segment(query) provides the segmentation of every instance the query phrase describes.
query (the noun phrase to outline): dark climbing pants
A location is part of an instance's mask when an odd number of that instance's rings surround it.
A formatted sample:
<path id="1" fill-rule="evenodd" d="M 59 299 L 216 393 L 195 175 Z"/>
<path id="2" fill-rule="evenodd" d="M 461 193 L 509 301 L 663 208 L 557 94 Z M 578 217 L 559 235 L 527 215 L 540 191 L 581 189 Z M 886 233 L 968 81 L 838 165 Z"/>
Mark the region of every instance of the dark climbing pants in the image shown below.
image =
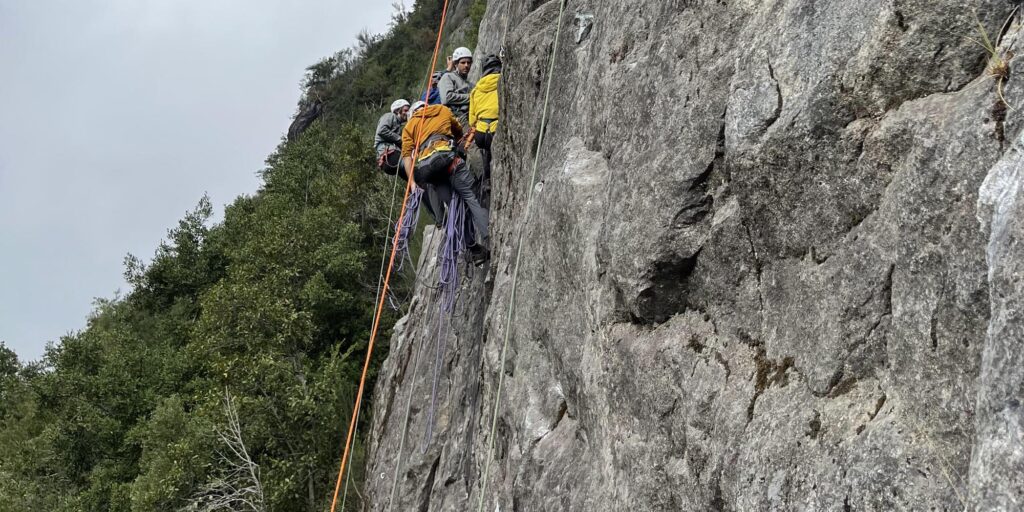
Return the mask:
<path id="1" fill-rule="evenodd" d="M 451 199 L 451 191 L 446 185 L 442 187 L 435 185 L 425 185 L 424 193 L 422 196 L 422 202 L 427 208 L 434 220 L 435 226 L 439 227 L 443 226 L 444 220 L 444 212 Z M 436 209 L 431 206 L 436 204 Z"/>
<path id="2" fill-rule="evenodd" d="M 494 135 L 493 133 L 486 133 L 476 132 L 474 136 L 474 142 L 481 151 L 481 154 L 483 162 L 483 178 L 488 186 L 489 185 L 491 173 L 491 146 L 493 141 Z"/>
<path id="3" fill-rule="evenodd" d="M 489 242 L 488 225 L 488 210 L 481 205 L 473 191 L 474 179 L 469 167 L 465 161 L 461 161 L 450 177 L 451 188 L 460 196 L 467 207 L 476 233 L 476 243 L 484 249 L 488 247 Z"/>
<path id="4" fill-rule="evenodd" d="M 439 151 L 418 162 L 415 171 L 416 182 L 422 186 L 429 186 L 426 196 L 432 200 L 437 199 L 444 200 L 446 205 L 453 192 L 461 197 L 466 206 L 477 237 L 476 243 L 483 248 L 487 248 L 488 242 L 488 210 L 482 206 L 473 190 L 474 182 L 474 177 L 466 161 L 450 151 Z M 435 203 L 434 206 L 439 208 L 440 204 Z"/>

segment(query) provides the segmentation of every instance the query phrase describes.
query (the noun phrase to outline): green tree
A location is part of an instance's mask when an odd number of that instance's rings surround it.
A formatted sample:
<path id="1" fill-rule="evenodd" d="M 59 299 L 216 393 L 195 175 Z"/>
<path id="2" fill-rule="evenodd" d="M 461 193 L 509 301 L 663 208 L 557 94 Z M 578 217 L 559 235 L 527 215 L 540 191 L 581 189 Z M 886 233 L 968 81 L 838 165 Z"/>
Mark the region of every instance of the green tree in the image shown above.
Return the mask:
<path id="1" fill-rule="evenodd" d="M 223 432 L 238 430 L 253 468 L 258 467 L 263 504 L 276 512 L 323 510 L 333 486 L 344 428 L 350 415 L 372 320 L 380 254 L 389 230 L 387 212 L 395 203 L 392 183 L 374 168 L 372 146 L 373 129 L 384 104 L 394 98 L 419 96 L 441 15 L 439 2 L 418 1 L 413 10 L 395 17 L 387 35 L 361 35 L 356 47 L 341 51 L 309 67 L 303 81 L 300 109 L 315 101 L 323 105 L 323 115 L 298 136 L 280 143 L 260 173 L 264 184 L 256 194 L 240 197 L 225 209 L 223 222 L 212 224 L 213 207 L 205 197 L 171 229 L 148 263 L 130 254 L 125 261 L 125 277 L 132 287 L 127 296 L 97 301 L 85 329 L 62 338 L 38 363 L 23 366 L 5 345 L 0 346 L 0 511 L 147 511 L 197 508 L 232 470 Z M 390 328 L 400 313 L 386 310 L 370 378 L 386 354 Z M 358 483 L 365 450 L 357 438 L 353 466 Z M 407 293 L 410 280 L 393 280 L 399 297 Z M 359 510 L 358 499 L 350 499 L 351 510 Z"/>

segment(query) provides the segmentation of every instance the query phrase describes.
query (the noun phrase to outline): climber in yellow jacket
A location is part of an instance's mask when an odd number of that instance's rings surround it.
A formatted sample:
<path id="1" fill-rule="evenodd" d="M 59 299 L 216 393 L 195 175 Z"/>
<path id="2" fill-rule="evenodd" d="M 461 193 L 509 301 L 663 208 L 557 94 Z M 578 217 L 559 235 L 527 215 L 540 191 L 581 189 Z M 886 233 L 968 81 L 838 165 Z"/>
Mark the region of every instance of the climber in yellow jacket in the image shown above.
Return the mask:
<path id="1" fill-rule="evenodd" d="M 472 91 L 470 97 L 469 123 L 474 133 L 474 143 L 481 149 L 484 168 L 484 186 L 485 190 L 489 189 L 491 166 L 491 146 L 498 123 L 499 114 L 498 85 L 501 76 L 502 64 L 500 59 L 494 55 L 489 55 L 484 60 L 483 75 Z"/>

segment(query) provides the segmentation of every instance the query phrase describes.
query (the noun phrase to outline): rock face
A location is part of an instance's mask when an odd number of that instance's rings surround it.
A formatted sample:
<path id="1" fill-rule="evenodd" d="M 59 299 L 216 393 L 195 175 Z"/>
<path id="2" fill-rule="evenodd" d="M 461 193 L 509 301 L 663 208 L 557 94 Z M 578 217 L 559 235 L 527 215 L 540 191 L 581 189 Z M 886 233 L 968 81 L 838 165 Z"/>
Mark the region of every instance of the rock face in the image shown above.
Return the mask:
<path id="1" fill-rule="evenodd" d="M 1018 26 L 1005 22 L 1015 6 L 1003 0 L 771 0 L 574 0 L 567 2 L 559 46 L 553 45 L 560 1 L 489 1 L 478 56 L 507 49 L 502 87 L 502 128 L 496 140 L 491 205 L 493 259 L 487 269 L 466 269 L 456 315 L 439 324 L 434 258 L 425 257 L 410 314 L 397 329 L 375 396 L 366 490 L 372 511 L 475 511 L 485 479 L 484 511 L 855 510 L 1015 510 L 1024 507 L 1024 207 L 1017 200 L 1024 171 L 1024 141 L 1017 141 L 1024 88 L 1013 72 Z M 550 58 L 557 68 L 532 205 L 526 205 Z M 505 366 L 500 362 L 520 233 L 524 250 Z M 980 38 L 979 20 L 1009 63 L 1008 74 L 990 72 L 988 52 L 969 38 Z M 495 400 L 500 404 L 491 470 L 484 475 Z M 498 372 L 505 371 L 504 389 L 496 397 Z M 428 235 L 428 257 L 440 237 Z"/>
<path id="2" fill-rule="evenodd" d="M 1019 137 L 1013 147 L 989 173 L 982 187 L 979 205 L 979 219 L 990 234 L 988 253 L 991 317 L 978 385 L 976 445 L 971 464 L 971 498 L 980 510 L 1010 510 L 1024 508 L 1024 487 L 1021 483 L 1024 472 L 1024 340 L 1024 246 L 1021 239 L 1024 234 L 1024 203 L 1017 201 L 1024 187 L 1022 180 L 1024 172 L 1024 138 Z"/>

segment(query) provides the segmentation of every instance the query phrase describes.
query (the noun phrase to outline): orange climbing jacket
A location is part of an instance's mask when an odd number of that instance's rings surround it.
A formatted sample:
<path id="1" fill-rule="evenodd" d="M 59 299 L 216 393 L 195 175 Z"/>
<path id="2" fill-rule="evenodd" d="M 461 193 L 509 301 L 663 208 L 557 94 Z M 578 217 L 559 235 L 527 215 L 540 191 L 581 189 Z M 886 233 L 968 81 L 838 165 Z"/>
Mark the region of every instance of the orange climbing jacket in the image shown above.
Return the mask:
<path id="1" fill-rule="evenodd" d="M 448 107 L 441 105 L 429 105 L 418 110 L 412 115 L 402 131 L 402 158 L 411 157 L 415 149 L 415 145 L 418 139 L 421 145 L 416 161 L 421 161 L 429 157 L 436 151 L 446 149 L 450 151 L 453 140 L 461 139 L 463 135 L 461 126 Z"/>
<path id="2" fill-rule="evenodd" d="M 402 132 L 402 159 L 413 156 L 415 143 L 419 143 L 418 152 L 414 166 L 414 180 L 421 185 L 425 183 L 439 184 L 447 181 L 448 177 L 462 162 L 456 152 L 456 140 L 463 136 L 462 127 L 449 108 L 442 105 L 432 105 L 415 110 Z"/>

